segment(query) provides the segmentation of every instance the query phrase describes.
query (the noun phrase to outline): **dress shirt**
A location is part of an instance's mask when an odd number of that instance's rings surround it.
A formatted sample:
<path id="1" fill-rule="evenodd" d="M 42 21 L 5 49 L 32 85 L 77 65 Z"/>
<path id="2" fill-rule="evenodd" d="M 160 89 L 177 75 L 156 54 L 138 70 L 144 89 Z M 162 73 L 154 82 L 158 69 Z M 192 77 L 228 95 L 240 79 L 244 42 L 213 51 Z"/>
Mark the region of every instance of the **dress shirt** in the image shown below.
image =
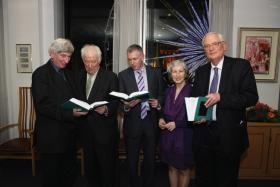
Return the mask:
<path id="1" fill-rule="evenodd" d="M 94 83 L 99 70 L 99 69 L 92 75 L 88 73 L 87 74 L 87 81 L 90 77 L 91 81 L 90 89 L 88 90 L 90 90 L 89 93 L 91 92 L 92 87 Z"/>
<path id="2" fill-rule="evenodd" d="M 220 62 L 219 62 L 217 66 L 216 66 L 211 63 L 211 68 L 210 79 L 208 92 L 208 94 L 210 90 L 210 86 L 214 76 L 214 68 L 218 68 L 218 81 L 217 88 L 216 92 L 219 92 L 219 88 L 221 77 L 222 70 L 224 58 L 222 58 Z M 217 120 L 216 115 L 216 111 L 217 107 L 216 103 L 213 107 L 212 120 L 215 121 Z"/>
<path id="3" fill-rule="evenodd" d="M 144 80 L 144 84 L 145 86 L 144 91 L 148 91 L 148 85 L 147 76 L 146 69 L 145 65 L 139 70 L 135 70 L 134 72 L 135 80 L 138 80 L 138 75 L 137 71 L 142 71 L 142 75 Z M 145 104 L 147 107 L 148 112 L 150 109 L 150 107 L 148 101 L 146 101 Z"/>

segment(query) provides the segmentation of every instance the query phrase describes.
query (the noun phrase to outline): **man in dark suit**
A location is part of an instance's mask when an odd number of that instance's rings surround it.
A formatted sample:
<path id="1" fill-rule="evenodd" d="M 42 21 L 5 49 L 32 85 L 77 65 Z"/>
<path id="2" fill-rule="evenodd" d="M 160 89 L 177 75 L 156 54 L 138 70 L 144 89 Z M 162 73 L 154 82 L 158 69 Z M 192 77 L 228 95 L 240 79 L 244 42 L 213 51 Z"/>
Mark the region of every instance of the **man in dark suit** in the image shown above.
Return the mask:
<path id="1" fill-rule="evenodd" d="M 196 177 L 197 187 L 236 187 L 237 183 L 240 159 L 241 155 L 249 145 L 247 132 L 246 115 L 246 108 L 255 104 L 258 100 L 258 95 L 254 75 L 249 62 L 243 59 L 235 58 L 224 56 L 225 46 L 225 42 L 221 34 L 214 32 L 207 33 L 202 41 L 206 55 L 210 62 L 199 68 L 196 72 L 195 79 L 192 92 L 192 96 L 205 96 L 209 99 L 205 102 L 206 107 L 213 106 L 212 121 L 207 121 L 203 120 L 195 122 L 193 140 L 193 144 L 196 167 Z"/>
<path id="2" fill-rule="evenodd" d="M 138 91 L 143 90 L 149 91 L 153 99 L 149 99 L 148 101 L 134 100 L 127 102 L 123 101 L 124 117 L 124 136 L 127 154 L 129 173 L 129 179 L 130 187 L 135 187 L 139 185 L 137 170 L 137 165 L 139 158 L 140 149 L 142 148 L 144 153 L 143 172 L 143 186 L 148 187 L 152 187 L 153 185 L 155 154 L 156 147 L 158 126 L 157 110 L 160 106 L 160 95 L 162 94 L 160 76 L 156 71 L 149 66 L 144 65 L 144 56 L 142 48 L 136 44 L 130 45 L 127 50 L 127 54 L 128 62 L 130 67 L 120 72 L 118 76 L 119 80 L 119 91 L 128 94 Z"/>
<path id="3" fill-rule="evenodd" d="M 70 80 L 69 73 L 65 69 L 70 60 L 71 55 L 74 50 L 72 43 L 68 40 L 59 38 L 52 42 L 49 49 L 50 60 L 45 64 L 35 70 L 32 76 L 32 92 L 36 114 L 35 137 L 36 141 L 35 146 L 37 150 L 40 154 L 41 166 L 43 174 L 43 187 L 70 187 L 74 184 L 77 172 L 76 147 L 76 137 L 77 133 L 76 118 L 86 114 L 75 109 L 71 110 L 63 109 L 62 104 L 66 101 L 75 96 L 72 83 Z"/>
<path id="4" fill-rule="evenodd" d="M 88 113 L 88 115 L 83 118 L 81 124 L 81 133 L 80 135 L 85 157 L 85 175 L 91 186 L 106 187 L 115 187 L 115 168 L 117 156 L 118 134 L 117 114 L 118 102 L 112 100 L 109 96 L 110 91 L 118 91 L 118 82 L 117 75 L 110 71 L 105 70 L 100 67 L 102 56 L 101 50 L 98 46 L 91 44 L 86 44 L 81 50 L 81 54 L 85 68 L 86 69 L 81 70 L 76 78 L 80 99 L 85 101 L 90 104 L 99 101 L 108 101 L 110 104 L 98 107 Z"/>

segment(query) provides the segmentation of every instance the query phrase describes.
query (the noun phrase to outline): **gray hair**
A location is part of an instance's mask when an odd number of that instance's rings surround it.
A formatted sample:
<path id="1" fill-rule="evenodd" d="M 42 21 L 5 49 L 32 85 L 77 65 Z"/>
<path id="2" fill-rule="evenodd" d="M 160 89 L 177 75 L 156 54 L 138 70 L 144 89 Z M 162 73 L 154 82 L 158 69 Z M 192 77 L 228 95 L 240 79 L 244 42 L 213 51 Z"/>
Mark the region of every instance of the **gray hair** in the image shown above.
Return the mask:
<path id="1" fill-rule="evenodd" d="M 177 66 L 182 66 L 185 72 L 185 79 L 188 79 L 189 75 L 189 71 L 187 65 L 186 67 L 186 63 L 182 60 L 180 59 L 178 60 L 172 61 L 170 67 L 169 65 L 167 72 L 168 70 L 169 78 L 172 82 L 173 81 L 171 76 L 172 72 L 172 69 Z"/>
<path id="2" fill-rule="evenodd" d="M 58 38 L 52 42 L 48 50 L 49 54 L 53 53 L 52 52 L 56 53 L 60 53 L 64 52 L 72 54 L 74 52 L 74 48 L 73 45 L 70 40 L 62 38 Z"/>
<path id="3" fill-rule="evenodd" d="M 93 51 L 98 59 L 101 60 L 102 56 L 102 53 L 99 47 L 93 44 L 87 44 L 83 46 L 81 50 L 81 56 L 83 60 L 85 56 L 88 51 Z"/>
<path id="4" fill-rule="evenodd" d="M 132 51 L 136 51 L 135 50 L 140 52 L 143 53 L 143 49 L 140 45 L 136 44 L 134 44 L 130 45 L 127 49 L 127 53 L 131 53 Z"/>
<path id="5" fill-rule="evenodd" d="M 202 41 L 202 45 L 204 46 L 204 42 L 206 37 L 210 35 L 217 35 L 220 41 L 220 42 L 224 41 L 224 39 L 223 35 L 217 32 L 209 32 L 203 37 Z"/>

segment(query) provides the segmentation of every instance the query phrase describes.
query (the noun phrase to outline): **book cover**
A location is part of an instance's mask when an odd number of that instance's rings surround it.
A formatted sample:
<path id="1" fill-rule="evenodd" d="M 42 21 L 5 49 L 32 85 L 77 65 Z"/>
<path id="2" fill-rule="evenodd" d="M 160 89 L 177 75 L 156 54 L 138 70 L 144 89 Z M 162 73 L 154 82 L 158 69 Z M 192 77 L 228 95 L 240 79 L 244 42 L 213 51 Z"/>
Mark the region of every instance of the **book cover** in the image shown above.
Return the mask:
<path id="1" fill-rule="evenodd" d="M 126 100 L 124 101 L 129 101 L 137 99 L 145 100 L 150 98 L 151 97 L 149 92 L 147 91 L 140 91 L 134 92 L 128 95 L 124 93 L 112 91 L 112 92 L 109 93 L 109 95 L 116 98 Z"/>
<path id="2" fill-rule="evenodd" d="M 96 108 L 97 107 L 102 106 L 108 104 L 108 102 L 106 101 L 98 101 L 91 104 L 89 104 L 83 101 L 79 100 L 75 98 L 71 98 L 71 99 L 62 104 L 62 107 L 66 109 L 71 109 L 78 108 L 82 110 L 80 111 L 86 112 L 90 110 L 92 110 Z"/>
<path id="3" fill-rule="evenodd" d="M 208 107 L 208 109 L 205 105 L 206 100 L 207 102 L 207 98 L 205 97 L 186 97 L 185 100 L 186 107 L 188 119 L 188 121 L 198 121 L 203 119 L 207 121 L 212 119 L 212 113 L 213 107 Z"/>

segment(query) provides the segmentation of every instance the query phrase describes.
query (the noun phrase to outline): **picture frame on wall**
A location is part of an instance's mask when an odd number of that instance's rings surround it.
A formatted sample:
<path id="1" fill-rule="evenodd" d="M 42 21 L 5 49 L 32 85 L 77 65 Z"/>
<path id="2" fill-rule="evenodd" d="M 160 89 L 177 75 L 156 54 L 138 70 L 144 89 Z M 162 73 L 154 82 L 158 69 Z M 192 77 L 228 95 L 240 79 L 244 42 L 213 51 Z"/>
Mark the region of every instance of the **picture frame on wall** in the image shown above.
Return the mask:
<path id="1" fill-rule="evenodd" d="M 17 72 L 20 73 L 31 73 L 32 71 L 32 66 L 31 49 L 31 44 L 16 44 L 16 54 L 17 68 Z"/>
<path id="2" fill-rule="evenodd" d="M 249 28 L 241 27 L 239 30 L 239 43 L 238 56 L 245 59 L 249 61 L 255 75 L 256 81 L 265 82 L 277 82 L 278 66 L 278 61 L 280 29 L 278 28 Z"/>

